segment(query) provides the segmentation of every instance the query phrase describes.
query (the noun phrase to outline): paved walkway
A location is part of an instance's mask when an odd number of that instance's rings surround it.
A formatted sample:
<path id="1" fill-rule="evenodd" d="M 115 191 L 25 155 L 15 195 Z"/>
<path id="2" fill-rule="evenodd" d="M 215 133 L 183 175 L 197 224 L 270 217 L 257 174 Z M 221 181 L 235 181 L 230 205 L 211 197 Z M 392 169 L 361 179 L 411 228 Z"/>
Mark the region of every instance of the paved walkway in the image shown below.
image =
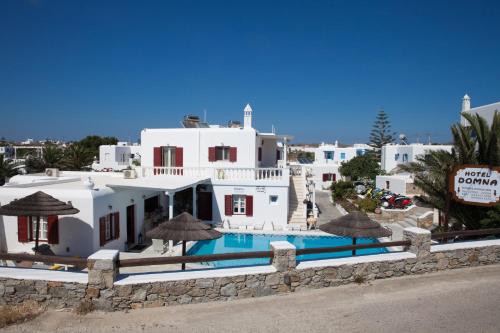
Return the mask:
<path id="1" fill-rule="evenodd" d="M 473 268 L 459 269 L 436 273 L 374 281 L 368 284 L 346 286 L 305 291 L 281 296 L 275 296 L 220 302 L 187 305 L 109 313 L 95 312 L 82 317 L 68 312 L 51 311 L 30 322 L 8 328 L 6 332 L 176 332 L 365 332 L 499 332 L 500 324 L 499 308 L 500 300 L 500 264 Z"/>
<path id="2" fill-rule="evenodd" d="M 316 203 L 320 211 L 318 218 L 318 226 L 328 222 L 331 220 L 343 216 L 340 212 L 333 204 L 330 200 L 331 195 L 331 191 L 316 191 L 315 196 L 316 194 Z"/>

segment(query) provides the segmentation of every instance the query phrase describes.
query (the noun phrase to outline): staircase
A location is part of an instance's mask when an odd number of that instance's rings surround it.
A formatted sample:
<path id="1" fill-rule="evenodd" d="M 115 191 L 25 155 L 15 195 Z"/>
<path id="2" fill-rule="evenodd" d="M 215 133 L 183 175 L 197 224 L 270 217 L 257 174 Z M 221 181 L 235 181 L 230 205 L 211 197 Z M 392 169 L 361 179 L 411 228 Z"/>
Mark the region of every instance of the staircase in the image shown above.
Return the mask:
<path id="1" fill-rule="evenodd" d="M 302 175 L 295 175 L 290 177 L 289 198 L 288 224 L 293 227 L 297 227 L 306 226 L 306 205 L 303 203 L 306 198 L 306 193 L 305 180 Z"/>

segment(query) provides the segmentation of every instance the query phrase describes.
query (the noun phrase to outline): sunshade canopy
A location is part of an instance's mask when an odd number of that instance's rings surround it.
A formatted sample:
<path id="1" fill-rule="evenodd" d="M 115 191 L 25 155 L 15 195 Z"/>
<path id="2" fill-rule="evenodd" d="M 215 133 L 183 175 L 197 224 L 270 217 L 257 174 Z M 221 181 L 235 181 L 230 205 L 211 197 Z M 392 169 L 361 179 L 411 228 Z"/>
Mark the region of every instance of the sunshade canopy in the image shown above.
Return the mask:
<path id="1" fill-rule="evenodd" d="M 71 203 L 65 203 L 41 191 L 36 192 L 23 198 L 14 200 L 8 204 L 0 207 L 0 215 L 13 216 L 39 216 L 62 215 L 67 215 L 79 213 L 79 210 L 73 207 Z"/>
<path id="2" fill-rule="evenodd" d="M 364 214 L 359 212 L 353 212 L 333 220 L 319 227 L 323 231 L 332 234 L 349 237 L 358 238 L 364 237 L 371 238 L 387 237 L 392 235 L 392 231 L 383 227 L 377 222 L 372 220 Z"/>
<path id="3" fill-rule="evenodd" d="M 192 241 L 216 239 L 222 236 L 222 234 L 200 220 L 195 218 L 191 214 L 184 212 L 167 221 L 162 223 L 146 233 L 149 238 L 178 241 Z"/>

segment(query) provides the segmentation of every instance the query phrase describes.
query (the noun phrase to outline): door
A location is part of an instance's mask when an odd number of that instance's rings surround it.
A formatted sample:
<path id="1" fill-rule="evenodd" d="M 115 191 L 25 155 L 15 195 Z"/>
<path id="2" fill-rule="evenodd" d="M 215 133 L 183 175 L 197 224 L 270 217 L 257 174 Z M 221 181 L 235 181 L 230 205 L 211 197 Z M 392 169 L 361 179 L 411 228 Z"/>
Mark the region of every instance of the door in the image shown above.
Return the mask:
<path id="1" fill-rule="evenodd" d="M 199 192 L 197 196 L 198 198 L 197 205 L 198 205 L 197 209 L 198 213 L 198 218 L 202 220 L 212 220 L 212 192 Z"/>
<path id="2" fill-rule="evenodd" d="M 135 205 L 132 205 L 128 206 L 126 211 L 127 229 L 127 243 L 130 244 L 135 244 Z"/>

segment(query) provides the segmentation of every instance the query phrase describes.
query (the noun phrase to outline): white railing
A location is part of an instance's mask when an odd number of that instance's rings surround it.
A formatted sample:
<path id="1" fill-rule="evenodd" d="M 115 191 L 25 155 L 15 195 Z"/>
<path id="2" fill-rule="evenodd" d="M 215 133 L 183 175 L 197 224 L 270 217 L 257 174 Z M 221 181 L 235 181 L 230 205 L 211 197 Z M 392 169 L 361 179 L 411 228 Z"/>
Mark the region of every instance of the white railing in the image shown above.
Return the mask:
<path id="1" fill-rule="evenodd" d="M 147 177 L 159 175 L 164 176 L 177 176 L 200 177 L 209 177 L 216 180 L 281 180 L 286 179 L 289 175 L 289 170 L 286 168 L 209 168 L 171 167 L 142 167 L 142 176 Z"/>
<path id="2" fill-rule="evenodd" d="M 294 176 L 298 176 L 302 175 L 303 169 L 304 169 L 302 165 L 290 165 L 290 174 Z"/>

